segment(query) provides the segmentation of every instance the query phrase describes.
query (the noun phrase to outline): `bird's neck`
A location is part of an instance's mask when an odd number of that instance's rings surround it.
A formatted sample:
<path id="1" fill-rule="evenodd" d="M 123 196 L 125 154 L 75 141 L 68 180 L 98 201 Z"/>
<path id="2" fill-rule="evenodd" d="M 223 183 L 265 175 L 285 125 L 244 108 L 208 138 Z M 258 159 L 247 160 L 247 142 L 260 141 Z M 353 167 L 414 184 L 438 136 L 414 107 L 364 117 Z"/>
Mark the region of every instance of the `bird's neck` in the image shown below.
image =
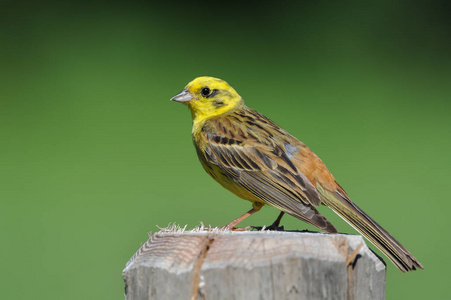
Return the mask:
<path id="1" fill-rule="evenodd" d="M 240 101 L 219 107 L 211 106 L 205 106 L 205 107 L 198 105 L 190 107 L 192 115 L 193 121 L 193 127 L 192 132 L 193 136 L 197 136 L 206 122 L 210 119 L 216 117 L 227 114 L 238 109 L 244 105 L 244 102 L 241 98 Z"/>

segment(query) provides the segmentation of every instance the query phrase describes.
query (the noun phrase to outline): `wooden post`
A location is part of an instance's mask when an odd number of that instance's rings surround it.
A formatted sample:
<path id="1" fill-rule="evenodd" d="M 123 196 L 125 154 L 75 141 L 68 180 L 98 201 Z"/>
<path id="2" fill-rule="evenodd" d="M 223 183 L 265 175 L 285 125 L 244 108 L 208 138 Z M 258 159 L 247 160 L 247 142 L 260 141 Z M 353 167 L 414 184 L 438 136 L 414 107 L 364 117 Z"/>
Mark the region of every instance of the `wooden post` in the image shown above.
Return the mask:
<path id="1" fill-rule="evenodd" d="M 206 231 L 202 228 L 191 231 L 173 228 L 160 231 L 150 236 L 149 240 L 140 248 L 127 264 L 123 274 L 125 285 L 125 295 L 127 300 L 158 299 L 219 299 L 381 299 L 385 299 L 385 265 L 366 245 L 361 236 L 353 235 L 295 232 L 254 231 L 248 232 L 240 232 L 215 229 Z"/>

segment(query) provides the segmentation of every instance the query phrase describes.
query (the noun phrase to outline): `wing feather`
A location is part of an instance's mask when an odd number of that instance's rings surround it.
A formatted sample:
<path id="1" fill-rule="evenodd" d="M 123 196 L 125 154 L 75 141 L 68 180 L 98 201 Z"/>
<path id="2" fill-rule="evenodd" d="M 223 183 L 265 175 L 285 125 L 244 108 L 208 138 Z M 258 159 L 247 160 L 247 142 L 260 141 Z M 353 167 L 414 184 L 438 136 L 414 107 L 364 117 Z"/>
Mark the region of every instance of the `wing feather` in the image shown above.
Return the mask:
<path id="1" fill-rule="evenodd" d="M 268 204 L 328 232 L 337 232 L 330 222 L 314 208 L 321 203 L 318 193 L 307 177 L 299 171 L 290 159 L 291 153 L 287 153 L 285 147 L 274 140 L 272 134 L 264 134 L 266 129 L 263 123 L 258 126 L 248 123 L 247 137 L 243 137 L 245 130 L 237 130 L 233 124 L 237 122 L 236 118 L 241 117 L 235 115 L 216 119 L 203 129 L 202 134 L 207 153 L 206 157 L 207 163 L 216 165 L 227 177 L 259 199 Z M 225 122 L 229 126 L 222 126 Z M 254 117 L 252 122 L 257 122 Z"/>

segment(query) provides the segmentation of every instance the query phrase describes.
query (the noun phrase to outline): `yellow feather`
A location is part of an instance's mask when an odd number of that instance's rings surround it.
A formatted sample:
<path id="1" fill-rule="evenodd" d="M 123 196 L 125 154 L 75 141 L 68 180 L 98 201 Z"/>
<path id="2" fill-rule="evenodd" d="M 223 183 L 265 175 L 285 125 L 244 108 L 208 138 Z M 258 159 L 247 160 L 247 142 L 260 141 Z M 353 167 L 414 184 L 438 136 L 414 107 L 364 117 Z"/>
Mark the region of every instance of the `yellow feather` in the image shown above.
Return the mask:
<path id="1" fill-rule="evenodd" d="M 243 219 L 259 210 L 263 205 L 267 204 L 330 233 L 337 232 L 335 227 L 315 208 L 321 204 L 327 205 L 363 235 L 391 259 L 402 272 L 423 268 L 420 262 L 384 229 L 351 201 L 344 190 L 336 181 L 324 164 L 308 147 L 263 115 L 247 107 L 238 93 L 225 81 L 211 77 L 199 77 L 188 84 L 185 89 L 172 99 L 187 104 L 191 111 L 193 119 L 193 140 L 200 160 L 206 172 L 225 188 L 242 198 L 253 203 L 253 209 L 227 225 L 233 228 Z"/>
<path id="2" fill-rule="evenodd" d="M 229 112 L 243 104 L 243 101 L 239 94 L 226 82 L 220 79 L 205 76 L 203 77 L 199 77 L 189 83 L 185 88 L 193 95 L 198 97 L 187 103 L 191 111 L 193 119 L 193 135 L 197 135 L 205 121 L 213 117 Z M 213 103 L 209 98 L 201 97 L 200 90 L 207 85 L 211 90 L 226 91 L 228 93 L 215 95 L 215 100 L 224 102 L 224 105 L 219 107 L 213 105 Z"/>

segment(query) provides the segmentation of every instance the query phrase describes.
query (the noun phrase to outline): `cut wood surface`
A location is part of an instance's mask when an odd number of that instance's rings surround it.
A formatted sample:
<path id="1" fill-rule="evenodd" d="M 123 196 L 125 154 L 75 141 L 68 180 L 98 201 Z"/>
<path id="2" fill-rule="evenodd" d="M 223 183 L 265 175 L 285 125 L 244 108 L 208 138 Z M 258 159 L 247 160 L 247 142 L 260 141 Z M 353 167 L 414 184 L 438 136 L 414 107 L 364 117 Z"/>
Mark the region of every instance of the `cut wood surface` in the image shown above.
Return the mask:
<path id="1" fill-rule="evenodd" d="M 308 299 L 385 299 L 385 264 L 366 245 L 361 236 L 353 235 L 294 232 L 261 231 L 241 232 L 214 229 L 206 230 L 200 228 L 190 231 L 174 228 L 162 230 L 150 236 L 149 240 L 140 248 L 127 264 L 123 274 L 126 287 L 125 294 L 127 300 L 148 299 Z"/>

